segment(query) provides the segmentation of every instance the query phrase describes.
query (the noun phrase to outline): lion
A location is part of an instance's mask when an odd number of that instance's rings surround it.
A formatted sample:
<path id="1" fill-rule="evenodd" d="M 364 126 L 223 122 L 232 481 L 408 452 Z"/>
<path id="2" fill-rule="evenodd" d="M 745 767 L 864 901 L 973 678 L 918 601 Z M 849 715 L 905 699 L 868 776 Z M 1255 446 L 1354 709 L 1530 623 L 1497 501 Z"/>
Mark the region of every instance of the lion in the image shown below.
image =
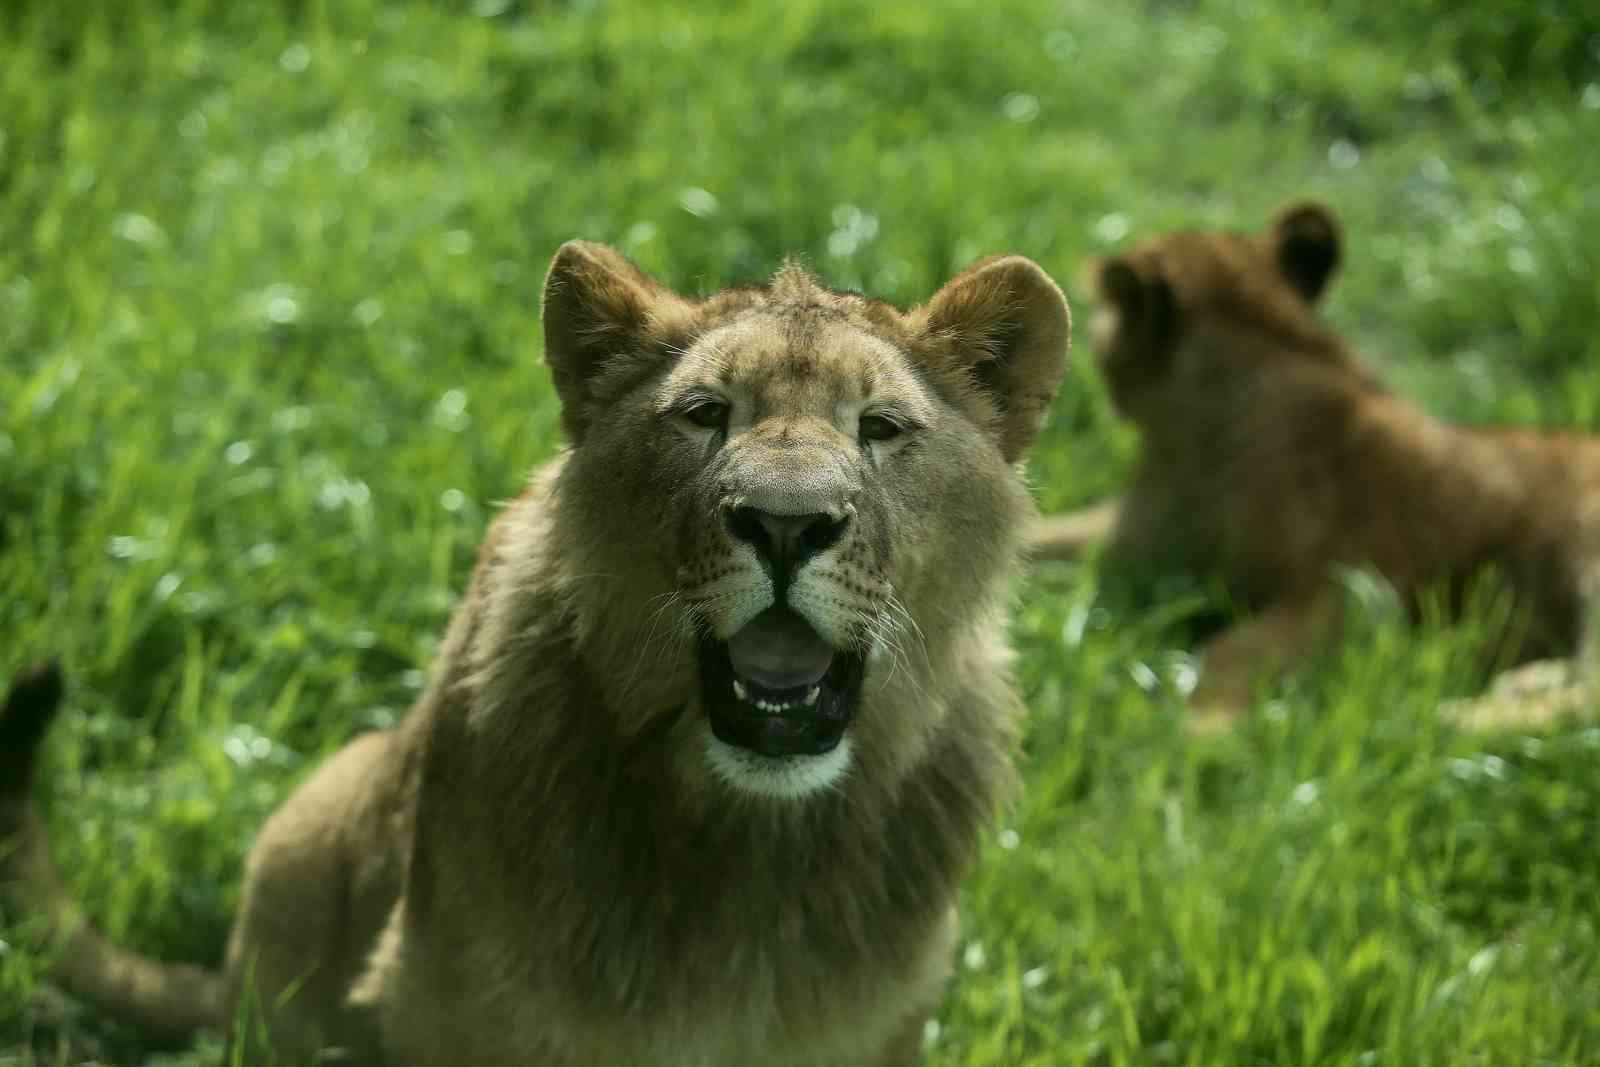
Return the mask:
<path id="1" fill-rule="evenodd" d="M 1005 631 L 1009 582 L 1033 503 L 1020 469 L 1063 377 L 1070 317 L 1061 289 L 1033 261 L 1013 256 L 980 261 L 911 311 L 828 288 L 791 262 L 762 287 L 684 298 L 606 245 L 571 241 L 553 257 L 542 297 L 544 348 L 570 444 L 491 525 L 422 697 L 395 729 L 360 736 L 316 771 L 267 822 L 252 850 L 222 973 L 175 967 L 119 951 L 85 924 L 62 890 L 26 785 L 46 719 L 37 685 L 0 722 L 0 751 L 13 766 L 0 785 L 0 836 L 18 841 L 0 873 L 14 909 L 47 920 L 61 983 L 112 1012 L 169 1036 L 235 1022 L 232 1051 L 246 1062 L 429 1065 L 884 1067 L 914 1063 L 949 969 L 956 891 L 989 820 L 1013 788 L 1012 752 L 1021 711 Z"/>
<path id="2" fill-rule="evenodd" d="M 1258 683 L 1329 643 L 1343 621 L 1345 596 L 1336 574 L 1349 567 L 1376 571 L 1415 611 L 1421 597 L 1442 588 L 1457 611 L 1476 573 L 1493 564 L 1508 577 L 1521 622 L 1505 643 L 1512 662 L 1587 649 L 1600 564 L 1600 437 L 1449 425 L 1392 392 L 1314 312 L 1341 258 L 1340 227 L 1326 206 L 1305 201 L 1283 207 L 1265 235 L 1179 232 L 1157 238 L 1091 268 L 1101 305 L 1091 326 L 1091 344 L 1115 408 L 1140 431 L 1140 452 L 1130 485 L 1121 497 L 1075 513 L 1037 520 L 1027 539 L 1033 559 L 1069 559 L 1100 543 L 1112 570 L 1220 575 L 1230 596 L 1248 615 L 1204 644 L 1201 677 L 1191 698 L 1197 730 L 1228 726 L 1247 707 Z"/>

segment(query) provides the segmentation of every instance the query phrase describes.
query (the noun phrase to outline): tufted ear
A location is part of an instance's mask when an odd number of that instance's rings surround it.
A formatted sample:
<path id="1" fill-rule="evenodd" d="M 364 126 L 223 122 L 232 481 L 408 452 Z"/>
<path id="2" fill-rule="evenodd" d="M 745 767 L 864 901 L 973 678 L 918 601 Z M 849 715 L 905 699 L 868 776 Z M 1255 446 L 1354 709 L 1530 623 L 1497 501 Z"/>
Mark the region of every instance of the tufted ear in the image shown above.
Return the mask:
<path id="1" fill-rule="evenodd" d="M 544 355 L 562 405 L 562 422 L 574 443 L 580 443 L 594 412 L 623 387 L 668 358 L 671 336 L 685 329 L 692 315 L 692 304 L 663 287 L 624 255 L 604 244 L 574 240 L 561 245 L 550 266 L 542 295 Z"/>
<path id="2" fill-rule="evenodd" d="M 1013 463 L 1023 456 L 1042 427 L 1063 375 L 1070 334 L 1070 314 L 1063 292 L 1039 266 L 1022 256 L 1002 256 L 981 261 L 945 285 L 929 302 L 912 314 L 922 318 L 923 329 L 956 366 L 960 379 L 984 395 L 997 414 L 995 429 L 1004 459 Z"/>
<path id="3" fill-rule="evenodd" d="M 1270 236 L 1274 257 L 1283 275 L 1308 303 L 1316 303 L 1339 262 L 1341 241 L 1339 226 L 1331 211 L 1320 203 L 1305 201 L 1288 205 L 1277 213 Z"/>

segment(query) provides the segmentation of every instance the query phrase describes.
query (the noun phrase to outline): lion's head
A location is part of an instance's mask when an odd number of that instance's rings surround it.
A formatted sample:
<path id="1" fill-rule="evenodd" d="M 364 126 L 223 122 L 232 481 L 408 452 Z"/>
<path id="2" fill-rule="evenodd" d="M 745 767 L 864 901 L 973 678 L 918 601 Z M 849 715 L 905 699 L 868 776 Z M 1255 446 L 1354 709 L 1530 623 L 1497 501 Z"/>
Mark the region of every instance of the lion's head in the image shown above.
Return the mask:
<path id="1" fill-rule="evenodd" d="M 728 290 L 698 301 L 672 293 L 608 246 L 572 241 L 553 260 L 544 295 L 545 350 L 572 445 L 552 490 L 558 502 L 554 542 L 570 560 L 570 584 L 582 658 L 628 736 L 665 722 L 690 771 L 749 795 L 796 796 L 835 785 L 853 765 L 862 773 L 892 774 L 912 763 L 934 735 L 972 639 L 995 625 L 1020 522 L 1032 508 L 1018 469 L 1061 380 L 1069 326 L 1066 300 L 1041 268 L 1018 256 L 980 262 L 913 311 L 823 288 L 801 266 L 787 265 L 763 288 Z"/>
<path id="2" fill-rule="evenodd" d="M 1091 344 L 1114 401 L 1121 413 L 1141 425 L 1182 416 L 1174 405 L 1192 404 L 1196 393 L 1232 367 L 1248 367 L 1266 359 L 1302 358 L 1342 361 L 1343 348 L 1317 321 L 1313 311 L 1340 261 L 1340 230 L 1332 214 L 1318 203 L 1302 202 L 1283 208 L 1265 235 L 1186 231 L 1161 236 L 1092 266 L 1092 281 L 1101 301 L 1091 324 Z"/>

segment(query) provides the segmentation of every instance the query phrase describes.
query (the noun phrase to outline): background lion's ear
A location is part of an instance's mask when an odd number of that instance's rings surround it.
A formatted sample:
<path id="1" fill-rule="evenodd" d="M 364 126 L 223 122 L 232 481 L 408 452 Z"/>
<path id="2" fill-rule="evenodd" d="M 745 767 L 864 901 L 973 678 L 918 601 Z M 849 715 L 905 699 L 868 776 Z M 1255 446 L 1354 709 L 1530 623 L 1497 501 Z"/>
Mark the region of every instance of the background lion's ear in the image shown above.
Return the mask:
<path id="1" fill-rule="evenodd" d="M 952 280 L 916 313 L 935 346 L 958 364 L 954 369 L 966 387 L 979 389 L 996 414 L 995 426 L 1001 450 L 1008 463 L 1020 459 L 1041 429 L 1064 373 L 1070 334 L 1070 313 L 1060 288 L 1036 263 L 1018 255 L 983 260 Z"/>
<path id="2" fill-rule="evenodd" d="M 1139 331 L 1142 337 L 1152 341 L 1165 336 L 1175 317 L 1175 302 L 1170 284 L 1160 275 L 1148 279 L 1128 260 L 1114 256 L 1100 263 L 1096 279 L 1096 288 L 1100 296 L 1115 306 L 1123 329 Z"/>
<path id="3" fill-rule="evenodd" d="M 665 357 L 667 336 L 688 319 L 691 309 L 687 302 L 661 285 L 625 256 L 604 244 L 574 240 L 561 245 L 550 266 L 542 295 L 544 355 L 562 405 L 562 422 L 574 443 L 581 442 L 592 412 L 625 381 L 630 381 Z"/>
<path id="4" fill-rule="evenodd" d="M 1275 258 L 1282 274 L 1308 303 L 1314 303 L 1322 294 L 1340 259 L 1341 243 L 1339 226 L 1331 210 L 1319 203 L 1307 201 L 1288 205 L 1277 213 L 1271 236 Z"/>
<path id="5" fill-rule="evenodd" d="M 1096 282 L 1100 295 L 1111 302 L 1124 319 L 1137 320 L 1143 312 L 1145 303 L 1143 281 L 1133 266 L 1121 258 L 1111 258 L 1102 262 L 1099 266 Z"/>

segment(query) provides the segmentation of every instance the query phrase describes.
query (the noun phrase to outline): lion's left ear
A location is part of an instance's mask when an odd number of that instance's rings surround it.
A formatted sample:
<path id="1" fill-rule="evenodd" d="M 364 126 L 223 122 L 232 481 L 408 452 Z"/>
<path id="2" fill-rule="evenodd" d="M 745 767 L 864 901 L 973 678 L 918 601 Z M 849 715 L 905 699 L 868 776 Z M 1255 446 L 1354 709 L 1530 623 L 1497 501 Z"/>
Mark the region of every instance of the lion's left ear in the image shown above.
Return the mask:
<path id="1" fill-rule="evenodd" d="M 1330 209 L 1314 200 L 1289 204 L 1280 210 L 1275 218 L 1271 234 L 1274 256 L 1283 275 L 1308 303 L 1316 303 L 1340 261 L 1341 241 L 1339 225 Z"/>
<path id="2" fill-rule="evenodd" d="M 544 354 L 561 402 L 563 424 L 574 443 L 580 443 L 596 408 L 666 358 L 671 339 L 693 316 L 690 303 L 661 285 L 625 256 L 605 244 L 574 240 L 561 245 L 551 264 L 543 291 L 541 315 L 544 335 Z"/>
<path id="3" fill-rule="evenodd" d="M 1042 427 L 1063 376 L 1070 335 L 1070 313 L 1063 292 L 1037 264 L 1022 256 L 1003 256 L 981 261 L 945 285 L 928 303 L 914 313 L 942 358 L 953 362 L 965 384 L 981 392 L 996 413 L 995 430 L 1004 459 L 1013 463 L 1023 456 Z"/>

